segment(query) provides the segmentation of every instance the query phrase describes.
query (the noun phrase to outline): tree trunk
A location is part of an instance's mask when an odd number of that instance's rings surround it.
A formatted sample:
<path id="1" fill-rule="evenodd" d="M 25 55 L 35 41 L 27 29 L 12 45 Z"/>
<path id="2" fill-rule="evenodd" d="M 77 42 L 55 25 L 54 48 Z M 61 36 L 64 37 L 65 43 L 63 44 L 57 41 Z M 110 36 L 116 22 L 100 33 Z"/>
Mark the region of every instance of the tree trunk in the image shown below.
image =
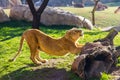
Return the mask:
<path id="1" fill-rule="evenodd" d="M 40 23 L 41 15 L 46 7 L 48 3 L 49 0 L 44 0 L 38 10 L 35 9 L 37 8 L 35 8 L 32 0 L 27 0 L 27 2 L 30 8 L 31 12 L 33 16 L 32 28 L 36 29 L 40 29 L 39 28 Z"/>
<path id="2" fill-rule="evenodd" d="M 40 15 L 33 15 L 33 19 L 32 26 L 33 29 L 39 29 L 40 21 Z"/>
<path id="3" fill-rule="evenodd" d="M 94 0 L 95 4 L 94 3 L 94 7 L 92 11 L 92 24 L 95 25 L 95 15 L 96 7 L 98 3 L 100 0 Z"/>

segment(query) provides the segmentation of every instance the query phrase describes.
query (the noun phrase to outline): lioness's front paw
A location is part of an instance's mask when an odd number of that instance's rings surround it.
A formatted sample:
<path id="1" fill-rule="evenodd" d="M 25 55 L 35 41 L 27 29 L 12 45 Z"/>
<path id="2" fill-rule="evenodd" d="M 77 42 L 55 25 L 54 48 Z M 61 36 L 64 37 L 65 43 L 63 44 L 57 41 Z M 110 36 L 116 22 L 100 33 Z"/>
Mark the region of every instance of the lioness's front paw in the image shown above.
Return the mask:
<path id="1" fill-rule="evenodd" d="M 45 63 L 49 61 L 46 59 L 41 60 L 42 63 Z"/>
<path id="2" fill-rule="evenodd" d="M 38 63 L 34 63 L 37 65 L 42 65 L 42 62 L 36 62 Z"/>

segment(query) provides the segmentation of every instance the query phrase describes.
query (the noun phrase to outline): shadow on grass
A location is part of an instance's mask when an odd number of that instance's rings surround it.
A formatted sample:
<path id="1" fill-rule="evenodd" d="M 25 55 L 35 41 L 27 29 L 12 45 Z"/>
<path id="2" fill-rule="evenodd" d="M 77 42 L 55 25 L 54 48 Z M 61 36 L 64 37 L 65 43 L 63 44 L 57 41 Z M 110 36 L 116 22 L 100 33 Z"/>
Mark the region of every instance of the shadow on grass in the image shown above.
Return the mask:
<path id="1" fill-rule="evenodd" d="M 8 21 L 10 22 L 5 22 L 0 24 L 0 37 L 3 37 L 1 38 L 0 39 L 0 41 L 4 41 L 8 40 L 17 36 L 21 36 L 23 32 L 27 29 L 30 29 L 32 24 L 30 22 L 22 21 Z M 63 30 L 67 30 L 72 28 L 74 26 L 60 25 L 46 26 L 42 24 L 41 23 L 40 30 L 42 31 L 49 34 L 50 33 L 52 33 L 52 30 L 60 30 L 58 31 Z M 49 32 L 48 30 L 49 28 Z"/>
<path id="2" fill-rule="evenodd" d="M 24 30 L 28 29 L 29 28 L 30 28 L 31 23 L 30 23 L 23 21 L 8 21 L 10 22 L 5 22 L 0 24 L 0 38 L 1 36 L 0 41 L 4 41 L 8 40 L 17 36 L 21 36 Z"/>
<path id="3" fill-rule="evenodd" d="M 50 67 L 50 68 L 47 67 L 43 68 L 39 68 L 39 66 L 36 66 L 32 64 L 30 64 L 24 67 L 20 68 L 19 69 L 9 73 L 1 77 L 0 80 L 83 80 L 85 79 L 81 79 L 78 75 L 75 74 L 71 71 L 66 71 L 63 67 L 62 69 L 58 69 L 54 67 Z M 88 80 L 99 80 L 101 80 L 97 78 L 95 79 L 95 78 L 92 78 Z M 31 67 L 33 68 L 28 70 L 28 68 L 29 68 Z M 7 65 L 6 67 L 8 67 Z"/>
<path id="4" fill-rule="evenodd" d="M 95 35 L 97 35 L 103 32 L 100 31 L 96 32 L 98 31 L 94 32 L 86 32 L 83 34 Z"/>
<path id="5" fill-rule="evenodd" d="M 5 37 L 2 39 L 0 39 L 0 42 L 5 41 L 18 36 L 21 36 L 24 30 L 25 29 L 17 29 L 13 30 L 8 30 L 7 34 L 6 32 L 0 33 L 2 34 L 0 35 Z M 17 33 L 16 34 L 16 32 L 17 32 Z"/>
<path id="6" fill-rule="evenodd" d="M 64 69 L 48 68 L 46 68 L 34 70 L 24 70 L 28 67 L 23 67 L 19 69 L 8 74 L 3 76 L 0 80 L 70 80 L 68 74 L 70 72 L 68 72 Z"/>

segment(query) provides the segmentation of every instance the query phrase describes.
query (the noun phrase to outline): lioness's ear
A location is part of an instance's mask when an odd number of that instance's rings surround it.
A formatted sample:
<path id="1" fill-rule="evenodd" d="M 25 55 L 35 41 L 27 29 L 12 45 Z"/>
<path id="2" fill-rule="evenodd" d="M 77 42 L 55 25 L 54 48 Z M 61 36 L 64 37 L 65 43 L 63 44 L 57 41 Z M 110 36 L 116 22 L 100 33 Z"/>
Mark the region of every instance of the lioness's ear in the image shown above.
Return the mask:
<path id="1" fill-rule="evenodd" d="M 70 31 L 71 30 L 66 30 L 66 34 L 68 34 Z"/>

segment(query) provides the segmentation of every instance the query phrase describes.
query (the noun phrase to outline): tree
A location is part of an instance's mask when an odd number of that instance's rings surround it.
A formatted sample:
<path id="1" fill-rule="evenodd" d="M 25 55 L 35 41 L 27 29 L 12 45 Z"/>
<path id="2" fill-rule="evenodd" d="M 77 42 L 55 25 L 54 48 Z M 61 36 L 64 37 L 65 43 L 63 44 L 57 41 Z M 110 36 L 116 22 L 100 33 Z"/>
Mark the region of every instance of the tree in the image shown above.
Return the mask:
<path id="1" fill-rule="evenodd" d="M 43 0 L 43 1 L 41 5 L 38 9 L 37 11 L 34 5 L 32 0 L 27 0 L 27 2 L 30 8 L 31 12 L 33 16 L 32 28 L 36 29 L 40 29 L 39 28 L 40 23 L 41 15 L 46 7 L 49 1 L 50 0 Z"/>
<path id="2" fill-rule="evenodd" d="M 92 11 L 92 24 L 95 25 L 95 13 L 97 5 L 100 0 L 94 0 L 94 4 L 95 2 L 94 7 Z"/>

